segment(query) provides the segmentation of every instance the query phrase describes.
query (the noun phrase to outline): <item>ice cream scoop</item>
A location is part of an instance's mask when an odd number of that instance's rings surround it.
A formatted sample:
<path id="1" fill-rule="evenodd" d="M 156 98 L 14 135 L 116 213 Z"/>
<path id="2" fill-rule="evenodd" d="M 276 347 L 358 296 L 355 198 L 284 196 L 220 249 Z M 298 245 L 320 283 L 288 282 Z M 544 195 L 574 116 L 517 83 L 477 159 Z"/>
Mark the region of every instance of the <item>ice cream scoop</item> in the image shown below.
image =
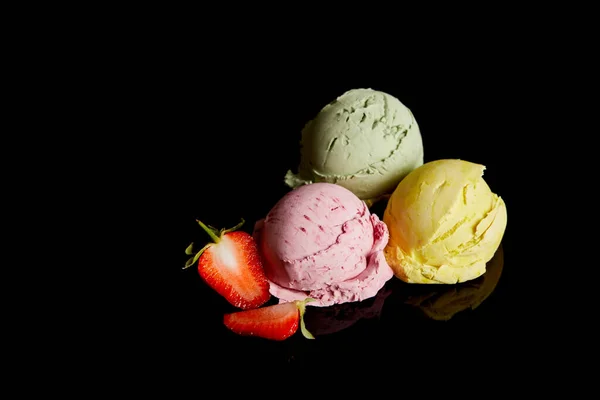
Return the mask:
<path id="1" fill-rule="evenodd" d="M 405 303 L 419 308 L 425 316 L 431 319 L 445 321 L 449 320 L 458 313 L 467 310 L 474 310 L 485 300 L 490 296 L 495 289 L 500 279 L 502 272 L 504 262 L 502 244 L 492 258 L 486 265 L 486 272 L 477 279 L 455 285 L 410 285 Z"/>
<path id="2" fill-rule="evenodd" d="M 372 200 L 391 193 L 402 179 L 415 168 L 423 164 L 423 144 L 418 124 L 410 110 L 396 98 L 386 93 L 370 89 L 354 89 L 344 93 L 321 110 L 314 119 L 308 122 L 302 131 L 301 146 L 301 159 L 297 175 L 288 170 L 285 179 L 286 184 L 291 187 L 297 187 L 303 184 L 318 182 L 334 183 L 345 187 L 364 200 Z"/>
<path id="3" fill-rule="evenodd" d="M 437 283 L 452 284 L 477 278 L 485 272 L 487 263 L 492 257 L 500 244 L 507 225 L 507 213 L 505 204 L 502 198 L 493 193 L 482 177 L 485 166 L 462 160 L 447 159 L 429 162 L 414 170 L 400 182 L 388 201 L 383 218 L 390 231 L 390 239 L 384 251 L 386 259 L 397 277 L 408 283 Z"/>
<path id="4" fill-rule="evenodd" d="M 270 292 L 282 302 L 312 298 L 316 301 L 306 303 L 310 306 L 326 306 L 358 301 L 373 297 L 394 274 L 384 258 L 383 250 L 389 238 L 387 227 L 375 214 L 371 214 L 366 204 L 344 187 L 328 183 L 315 183 L 301 186 L 285 194 L 274 206 L 263 220 L 256 221 L 254 234 L 270 286 Z"/>

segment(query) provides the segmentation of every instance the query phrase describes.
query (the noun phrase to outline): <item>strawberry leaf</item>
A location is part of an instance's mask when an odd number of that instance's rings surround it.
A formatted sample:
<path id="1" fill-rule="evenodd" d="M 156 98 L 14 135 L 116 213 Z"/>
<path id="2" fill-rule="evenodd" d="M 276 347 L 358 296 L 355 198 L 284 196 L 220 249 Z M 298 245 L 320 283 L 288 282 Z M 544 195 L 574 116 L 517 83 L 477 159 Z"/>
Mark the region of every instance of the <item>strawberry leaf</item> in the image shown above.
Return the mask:
<path id="1" fill-rule="evenodd" d="M 310 333 L 306 327 L 304 320 L 304 314 L 306 310 L 306 303 L 310 302 L 315 300 L 311 298 L 308 298 L 303 301 L 300 301 L 296 302 L 298 309 L 299 307 L 300 317 L 300 323 L 301 331 L 304 337 L 308 339 L 315 339 L 315 337 Z"/>
<path id="2" fill-rule="evenodd" d="M 195 264 L 199 258 L 206 249 L 212 245 L 212 243 L 208 243 L 198 252 L 196 253 L 194 257 L 192 257 L 187 260 L 183 269 L 186 269 Z M 188 245 L 188 249 L 190 248 Z"/>
<path id="3" fill-rule="evenodd" d="M 245 222 L 246 221 L 242 218 L 240 223 L 233 227 L 228 229 L 223 229 L 220 231 L 220 235 L 226 234 L 226 233 L 234 231 L 240 228 Z"/>
<path id="4" fill-rule="evenodd" d="M 192 255 L 193 253 L 193 247 L 194 243 L 192 242 L 185 250 L 185 254 L 188 255 Z"/>
<path id="5" fill-rule="evenodd" d="M 198 223 L 203 229 L 211 238 L 216 244 L 220 241 L 219 232 L 215 231 L 212 227 L 207 226 L 199 220 L 196 220 Z"/>
<path id="6" fill-rule="evenodd" d="M 216 228 L 210 225 L 205 225 L 216 234 L 219 232 L 219 229 Z"/>
<path id="7" fill-rule="evenodd" d="M 184 269 L 186 269 L 193 265 L 195 261 L 195 257 L 190 257 L 186 262 L 183 268 Z"/>

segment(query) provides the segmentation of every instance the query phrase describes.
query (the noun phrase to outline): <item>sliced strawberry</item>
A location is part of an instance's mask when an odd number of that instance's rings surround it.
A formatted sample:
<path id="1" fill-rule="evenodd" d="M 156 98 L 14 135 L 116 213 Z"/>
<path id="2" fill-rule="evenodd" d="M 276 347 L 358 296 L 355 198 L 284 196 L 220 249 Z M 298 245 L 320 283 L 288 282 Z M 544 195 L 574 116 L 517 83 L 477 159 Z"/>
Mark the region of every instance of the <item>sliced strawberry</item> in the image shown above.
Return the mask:
<path id="1" fill-rule="evenodd" d="M 296 301 L 278 304 L 255 309 L 225 314 L 224 319 L 224 325 L 237 334 L 248 336 L 255 336 L 268 339 L 282 341 L 293 335 L 297 330 L 300 323 L 302 333 L 307 338 L 314 339 L 313 335 L 306 329 L 303 317 L 305 310 L 305 303 L 313 299 L 308 299 L 304 301 Z"/>
<path id="2" fill-rule="evenodd" d="M 244 223 L 243 219 L 236 227 L 219 231 L 198 221 L 201 227 L 207 232 L 214 242 L 208 244 L 186 263 L 186 268 L 194 264 L 198 259 L 198 272 L 204 281 L 234 306 L 245 310 L 259 307 L 270 299 L 269 285 L 264 272 L 255 241 L 251 235 L 242 231 L 234 231 Z M 186 250 L 186 254 L 192 254 L 191 246 Z"/>

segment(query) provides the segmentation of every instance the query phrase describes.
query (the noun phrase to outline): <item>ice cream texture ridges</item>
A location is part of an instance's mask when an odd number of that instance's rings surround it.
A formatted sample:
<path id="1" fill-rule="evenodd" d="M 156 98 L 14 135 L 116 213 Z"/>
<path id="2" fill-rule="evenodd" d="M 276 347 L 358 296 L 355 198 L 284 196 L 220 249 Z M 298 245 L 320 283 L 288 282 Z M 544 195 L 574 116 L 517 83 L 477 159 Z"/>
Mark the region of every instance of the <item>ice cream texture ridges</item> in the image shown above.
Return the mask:
<path id="1" fill-rule="evenodd" d="M 386 93 L 370 89 L 354 89 L 346 92 L 322 109 L 315 118 L 307 123 L 302 131 L 301 148 L 301 158 L 298 174 L 288 171 L 285 177 L 286 184 L 291 187 L 317 182 L 335 183 L 347 188 L 363 200 L 374 199 L 392 192 L 400 180 L 417 167 L 423 164 L 423 144 L 419 127 L 411 111 L 396 98 Z"/>
<path id="2" fill-rule="evenodd" d="M 428 162 L 410 173 L 400 182 L 388 201 L 383 218 L 390 232 L 390 238 L 384 251 L 386 259 L 397 277 L 408 283 L 432 283 L 451 284 L 475 279 L 485 273 L 486 264 L 493 256 L 500 244 L 507 225 L 507 211 L 503 199 L 491 191 L 482 176 L 485 169 L 483 165 L 461 160 L 448 159 Z"/>
<path id="3" fill-rule="evenodd" d="M 254 234 L 270 286 L 270 292 L 282 302 L 312 298 L 317 300 L 306 304 L 310 306 L 325 306 L 363 300 L 375 296 L 385 283 L 393 277 L 393 272 L 385 260 L 383 250 L 389 238 L 387 227 L 375 214 L 371 214 L 365 203 L 348 190 L 338 185 L 326 183 L 316 183 L 308 185 L 303 185 L 289 192 L 278 201 L 263 220 L 256 221 Z"/>

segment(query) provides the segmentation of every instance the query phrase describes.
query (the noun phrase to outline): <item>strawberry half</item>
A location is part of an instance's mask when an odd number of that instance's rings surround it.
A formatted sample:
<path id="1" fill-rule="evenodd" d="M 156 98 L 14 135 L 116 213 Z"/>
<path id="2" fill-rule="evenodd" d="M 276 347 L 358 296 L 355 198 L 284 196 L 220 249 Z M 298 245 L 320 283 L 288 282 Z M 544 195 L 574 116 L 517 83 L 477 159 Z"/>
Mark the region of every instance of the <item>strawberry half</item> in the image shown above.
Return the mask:
<path id="1" fill-rule="evenodd" d="M 225 314 L 224 319 L 225 326 L 237 334 L 248 336 L 255 336 L 267 339 L 282 341 L 293 335 L 297 330 L 300 323 L 302 334 L 307 338 L 314 339 L 314 337 L 305 327 L 303 316 L 305 312 L 305 303 L 313 299 L 307 299 L 303 301 L 296 301 L 277 304 L 255 309 Z"/>
<path id="2" fill-rule="evenodd" d="M 218 231 L 214 227 L 207 226 L 198 220 L 199 225 L 206 231 L 213 241 L 205 246 L 186 262 L 185 269 L 198 261 L 198 272 L 204 281 L 234 306 L 245 310 L 259 307 L 270 299 L 269 287 L 258 252 L 256 244 L 252 236 L 244 231 L 234 231 L 243 225 L 244 221 L 232 228 Z M 186 250 L 186 254 L 192 255 L 193 242 Z"/>

